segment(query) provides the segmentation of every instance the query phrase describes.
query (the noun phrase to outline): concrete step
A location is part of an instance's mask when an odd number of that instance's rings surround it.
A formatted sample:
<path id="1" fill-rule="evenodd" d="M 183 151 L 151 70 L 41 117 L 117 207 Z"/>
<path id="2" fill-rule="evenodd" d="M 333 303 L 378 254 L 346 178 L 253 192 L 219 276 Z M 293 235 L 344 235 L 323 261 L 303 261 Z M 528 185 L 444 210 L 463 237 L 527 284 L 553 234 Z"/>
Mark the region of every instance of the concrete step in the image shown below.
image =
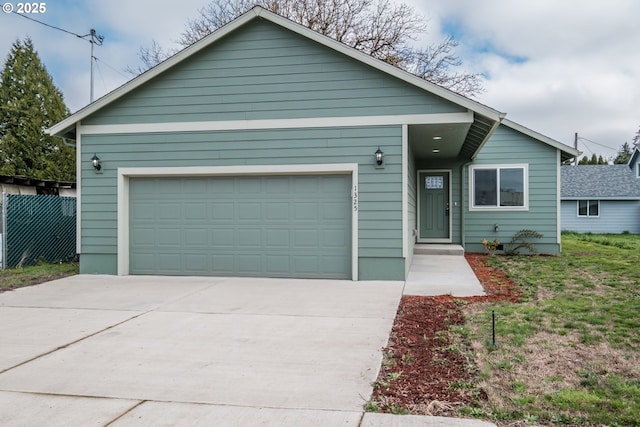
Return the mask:
<path id="1" fill-rule="evenodd" d="M 453 255 L 464 256 L 464 249 L 461 245 L 441 244 L 416 244 L 414 247 L 414 255 Z"/>

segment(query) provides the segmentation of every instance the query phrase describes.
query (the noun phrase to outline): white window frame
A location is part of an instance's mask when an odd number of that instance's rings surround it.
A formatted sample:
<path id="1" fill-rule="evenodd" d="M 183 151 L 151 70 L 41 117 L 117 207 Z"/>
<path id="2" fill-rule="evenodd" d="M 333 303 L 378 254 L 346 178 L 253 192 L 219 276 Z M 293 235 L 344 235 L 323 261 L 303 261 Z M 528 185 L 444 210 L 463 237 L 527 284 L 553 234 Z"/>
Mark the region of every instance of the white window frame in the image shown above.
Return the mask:
<path id="1" fill-rule="evenodd" d="M 482 165 L 471 165 L 469 171 L 469 211 L 529 211 L 529 177 L 528 164 L 484 164 Z M 500 180 L 497 181 L 497 188 L 496 190 L 498 195 L 497 206 L 475 206 L 475 170 L 498 170 L 500 169 L 523 169 L 523 189 L 524 193 L 523 198 L 523 206 L 500 206 L 499 196 Z"/>
<path id="2" fill-rule="evenodd" d="M 600 204 L 600 200 L 592 199 L 582 199 L 576 201 L 576 209 L 577 217 L 580 218 L 598 218 L 599 216 L 600 211 L 601 207 Z M 594 201 L 598 202 L 597 203 L 598 208 L 598 214 L 596 215 L 590 215 L 589 211 L 589 207 L 590 203 Z M 580 202 L 584 202 L 585 200 L 587 203 L 587 214 L 585 215 L 580 215 Z"/>

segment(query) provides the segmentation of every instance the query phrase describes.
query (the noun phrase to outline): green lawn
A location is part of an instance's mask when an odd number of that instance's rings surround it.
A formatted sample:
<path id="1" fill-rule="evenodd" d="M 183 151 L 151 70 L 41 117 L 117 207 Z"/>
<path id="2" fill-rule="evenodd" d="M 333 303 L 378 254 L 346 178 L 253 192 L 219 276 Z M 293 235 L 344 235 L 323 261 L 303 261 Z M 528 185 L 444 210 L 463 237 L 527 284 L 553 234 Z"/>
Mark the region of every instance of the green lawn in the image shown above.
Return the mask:
<path id="1" fill-rule="evenodd" d="M 568 233 L 562 236 L 563 253 L 556 257 L 490 257 L 490 263 L 506 272 L 524 291 L 524 301 L 517 303 L 470 304 L 465 310 L 468 330 L 479 371 L 479 384 L 487 393 L 490 404 L 464 408 L 463 414 L 481 416 L 507 423 L 521 421 L 528 423 L 586 425 L 640 425 L 640 297 L 640 235 L 584 235 Z M 491 346 L 491 310 L 496 312 L 497 346 Z"/>
<path id="2" fill-rule="evenodd" d="M 0 292 L 37 284 L 71 275 L 78 274 L 78 263 L 64 263 L 62 264 L 42 264 L 26 267 L 0 270 Z"/>

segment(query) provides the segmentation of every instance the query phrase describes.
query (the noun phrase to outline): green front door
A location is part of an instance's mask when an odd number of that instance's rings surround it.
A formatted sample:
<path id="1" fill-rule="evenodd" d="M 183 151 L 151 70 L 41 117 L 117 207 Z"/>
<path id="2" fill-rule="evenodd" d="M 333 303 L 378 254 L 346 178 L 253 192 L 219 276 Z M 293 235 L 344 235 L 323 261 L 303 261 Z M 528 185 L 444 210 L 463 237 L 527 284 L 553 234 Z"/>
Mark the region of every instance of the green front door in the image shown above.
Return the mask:
<path id="1" fill-rule="evenodd" d="M 257 176 L 132 178 L 129 183 L 130 207 L 130 274 L 282 277 L 351 279 L 351 175 L 292 175 L 288 176 Z"/>
<path id="2" fill-rule="evenodd" d="M 450 171 L 426 171 L 419 173 L 418 185 L 419 197 L 419 240 L 425 242 L 446 242 L 450 241 L 450 193 L 449 189 L 450 185 Z"/>

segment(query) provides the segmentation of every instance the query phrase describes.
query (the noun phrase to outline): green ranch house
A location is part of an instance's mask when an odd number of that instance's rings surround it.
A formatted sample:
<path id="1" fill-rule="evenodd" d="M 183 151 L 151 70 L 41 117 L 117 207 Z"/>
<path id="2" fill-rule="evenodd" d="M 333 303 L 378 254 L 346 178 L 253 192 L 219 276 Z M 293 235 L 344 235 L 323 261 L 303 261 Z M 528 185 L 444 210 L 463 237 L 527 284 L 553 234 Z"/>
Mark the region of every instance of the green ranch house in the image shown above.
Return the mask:
<path id="1" fill-rule="evenodd" d="M 545 235 L 535 243 L 542 254 L 560 252 L 560 162 L 579 154 L 572 148 L 505 119 L 505 114 L 421 79 L 257 6 L 227 25 L 52 127 L 49 133 L 75 141 L 78 159 L 78 248 L 81 273 L 124 275 L 186 275 L 330 278 L 360 280 L 405 280 L 417 244 L 456 244 L 468 251 L 481 252 L 483 238 L 508 242 L 520 229 L 529 228 Z"/>

